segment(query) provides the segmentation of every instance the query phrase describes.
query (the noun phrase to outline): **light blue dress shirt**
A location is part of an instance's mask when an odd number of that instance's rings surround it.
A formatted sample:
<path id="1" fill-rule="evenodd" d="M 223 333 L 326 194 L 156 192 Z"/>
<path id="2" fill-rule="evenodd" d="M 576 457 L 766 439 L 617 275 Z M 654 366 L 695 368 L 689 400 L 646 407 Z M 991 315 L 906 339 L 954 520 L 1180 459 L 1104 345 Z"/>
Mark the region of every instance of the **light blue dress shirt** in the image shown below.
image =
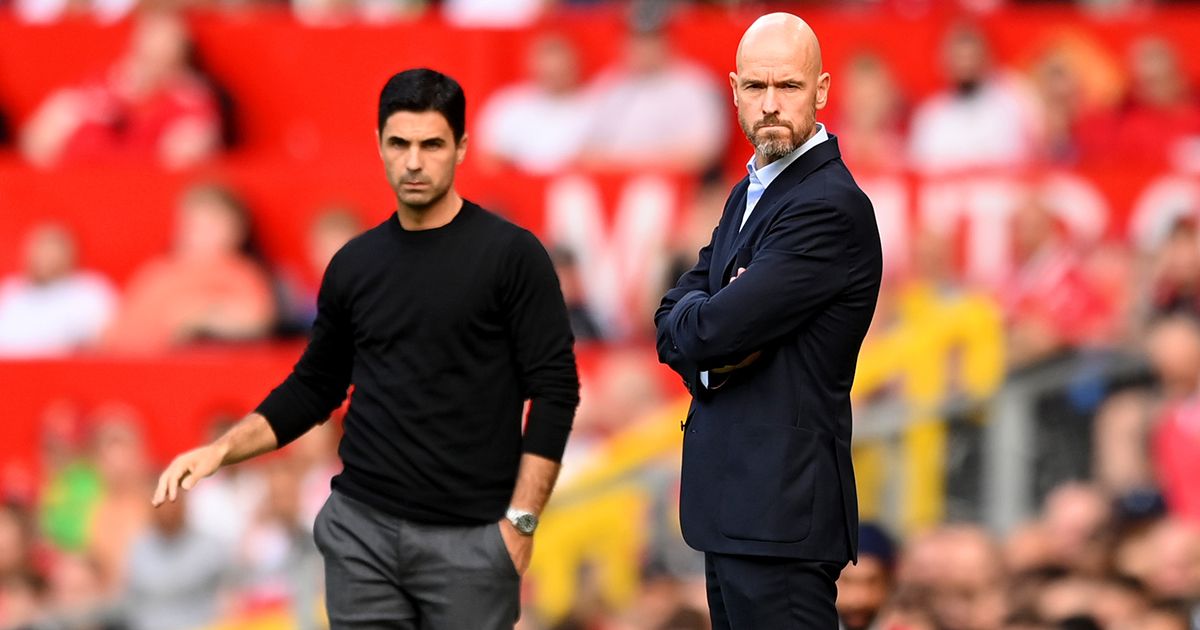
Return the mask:
<path id="1" fill-rule="evenodd" d="M 749 180 L 746 205 L 739 231 L 745 224 L 768 186 L 789 166 L 805 153 L 817 145 L 829 139 L 823 124 L 817 123 L 815 133 L 807 141 L 787 155 L 759 169 L 755 167 L 756 156 L 752 156 L 746 164 Z"/>

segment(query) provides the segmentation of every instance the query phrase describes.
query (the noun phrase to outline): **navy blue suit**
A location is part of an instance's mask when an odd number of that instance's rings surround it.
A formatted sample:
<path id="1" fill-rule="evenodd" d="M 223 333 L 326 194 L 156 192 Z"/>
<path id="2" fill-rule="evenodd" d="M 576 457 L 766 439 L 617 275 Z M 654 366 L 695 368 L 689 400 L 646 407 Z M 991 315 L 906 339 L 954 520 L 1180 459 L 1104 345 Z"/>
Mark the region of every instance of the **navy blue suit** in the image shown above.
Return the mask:
<path id="1" fill-rule="evenodd" d="M 736 556 L 743 565 L 758 556 L 762 570 L 778 572 L 782 560 L 817 566 L 823 585 L 857 554 L 857 502 L 851 456 L 851 411 L 849 395 L 860 347 L 873 315 L 879 290 L 882 264 L 879 235 L 872 206 L 843 163 L 833 135 L 791 163 L 767 188 L 743 228 L 739 228 L 745 209 L 748 178 L 735 185 L 710 243 L 700 251 L 698 263 L 666 294 L 655 316 L 659 359 L 681 375 L 693 395 L 684 435 L 680 516 L 684 540 L 713 559 Z M 754 363 L 726 375 L 710 374 L 710 388 L 700 384 L 699 372 L 738 363 L 756 351 L 762 354 Z M 791 609 L 789 619 L 809 627 L 820 626 Z M 832 594 L 817 594 L 832 612 Z M 745 274 L 730 284 L 738 267 L 747 267 Z"/>

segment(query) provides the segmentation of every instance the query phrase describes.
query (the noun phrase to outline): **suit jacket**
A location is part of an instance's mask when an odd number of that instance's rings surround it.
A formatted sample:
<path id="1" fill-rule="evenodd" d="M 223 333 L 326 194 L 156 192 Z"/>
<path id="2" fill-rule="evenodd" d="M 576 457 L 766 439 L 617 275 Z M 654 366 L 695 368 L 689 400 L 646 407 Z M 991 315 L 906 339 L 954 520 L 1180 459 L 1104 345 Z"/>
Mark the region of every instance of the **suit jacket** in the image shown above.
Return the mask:
<path id="1" fill-rule="evenodd" d="M 656 314 L 658 357 L 682 376 L 693 396 L 684 434 L 680 515 L 684 538 L 692 547 L 707 552 L 773 556 L 842 563 L 857 558 L 857 501 L 851 457 L 851 409 L 849 396 L 860 346 L 873 316 L 879 290 L 882 266 L 880 240 L 872 206 L 843 163 L 833 135 L 788 166 L 767 188 L 742 230 L 737 229 L 744 213 L 748 178 L 735 185 L 710 243 L 700 251 L 697 264 L 666 294 Z M 738 363 L 757 350 L 763 354 L 755 363 L 724 376 L 711 374 L 710 389 L 699 383 L 699 371 Z M 739 265 L 748 269 L 735 283 L 729 281 Z"/>

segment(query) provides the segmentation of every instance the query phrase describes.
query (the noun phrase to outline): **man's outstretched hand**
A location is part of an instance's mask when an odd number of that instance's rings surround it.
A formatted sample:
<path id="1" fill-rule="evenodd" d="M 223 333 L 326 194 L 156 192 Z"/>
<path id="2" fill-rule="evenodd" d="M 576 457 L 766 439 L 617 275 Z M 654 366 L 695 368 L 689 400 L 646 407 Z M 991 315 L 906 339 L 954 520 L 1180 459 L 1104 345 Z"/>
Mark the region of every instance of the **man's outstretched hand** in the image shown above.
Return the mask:
<path id="1" fill-rule="evenodd" d="M 211 444 L 184 453 L 176 457 L 160 476 L 152 501 L 152 506 L 157 507 L 167 501 L 175 501 L 180 489 L 191 490 L 200 479 L 212 475 L 223 463 L 225 456 L 225 450 L 217 444 Z"/>

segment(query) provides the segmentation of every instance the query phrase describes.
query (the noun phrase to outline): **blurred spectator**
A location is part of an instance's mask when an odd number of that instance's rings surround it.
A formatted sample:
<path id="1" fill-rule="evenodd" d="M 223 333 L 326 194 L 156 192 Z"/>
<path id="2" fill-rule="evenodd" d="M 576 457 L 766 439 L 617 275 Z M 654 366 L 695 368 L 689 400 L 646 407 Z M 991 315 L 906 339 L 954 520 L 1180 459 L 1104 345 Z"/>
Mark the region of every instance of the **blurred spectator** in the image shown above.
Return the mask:
<path id="1" fill-rule="evenodd" d="M 559 247 L 553 250 L 551 254 L 552 261 L 557 274 L 570 321 L 572 331 L 577 341 L 589 342 L 601 340 L 604 336 L 596 318 L 588 307 L 576 257 L 571 250 Z"/>
<path id="2" fill-rule="evenodd" d="M 1037 154 L 1041 136 L 1036 105 L 1026 88 L 1011 74 L 993 67 L 988 45 L 982 33 L 973 27 L 960 25 L 950 29 L 945 38 L 942 51 L 945 74 L 950 83 L 949 88 L 929 98 L 915 109 L 910 131 L 909 158 L 914 167 L 927 173 L 943 173 L 984 168 L 1017 167 L 1027 164 Z"/>
<path id="3" fill-rule="evenodd" d="M 106 348 L 119 351 L 160 351 L 176 345 L 205 340 L 238 341 L 262 338 L 274 325 L 275 307 L 270 280 L 258 261 L 249 212 L 240 199 L 227 189 L 213 185 L 200 185 L 187 190 L 180 198 L 172 250 L 165 256 L 144 265 L 130 281 L 125 300 L 104 339 Z"/>
<path id="4" fill-rule="evenodd" d="M 948 630 L 1000 630 L 1007 615 L 1006 593 L 1007 578 L 999 548 L 989 535 L 981 529 L 963 525 L 945 526 L 935 533 L 934 544 L 938 554 L 936 571 L 931 577 L 930 601 L 934 617 L 939 627 Z"/>
<path id="5" fill-rule="evenodd" d="M 1090 619 L 1089 612 L 1099 592 L 1098 586 L 1094 580 L 1069 573 L 1046 582 L 1038 591 L 1036 609 L 1038 617 L 1045 622 L 1061 627 L 1070 623 L 1074 627 L 1082 628 L 1087 627 L 1099 629 L 1094 619 Z M 1082 622 L 1086 618 L 1089 622 Z"/>
<path id="6" fill-rule="evenodd" d="M 1180 313 L 1200 317 L 1200 238 L 1195 221 L 1188 218 L 1180 218 L 1173 224 L 1169 233 L 1153 254 L 1151 276 L 1149 284 L 1150 294 L 1149 299 L 1150 315 Z"/>
<path id="7" fill-rule="evenodd" d="M 1054 565 L 1055 554 L 1045 527 L 1039 522 L 1030 522 L 1014 528 L 1004 540 L 1005 567 L 1010 575 L 1019 576 L 1031 576 L 1039 572 L 1051 569 L 1059 570 Z"/>
<path id="8" fill-rule="evenodd" d="M 146 497 L 149 468 L 138 417 L 131 410 L 118 405 L 97 410 L 93 443 L 93 458 L 102 481 L 102 496 L 95 507 L 88 525 L 89 533 L 87 552 L 97 565 L 102 588 L 109 594 L 116 594 L 124 582 L 129 546 L 136 535 L 143 530 L 150 516 L 150 507 Z"/>
<path id="9" fill-rule="evenodd" d="M 1146 549 L 1149 553 L 1143 574 L 1137 576 L 1146 586 L 1152 598 L 1159 602 L 1172 601 L 1195 603 L 1200 601 L 1200 527 L 1195 523 L 1168 518 L 1157 523 L 1150 532 Z"/>
<path id="10" fill-rule="evenodd" d="M 306 251 L 308 268 L 300 272 L 284 274 L 285 278 L 281 283 L 281 313 L 278 333 L 284 336 L 307 332 L 315 320 L 317 292 L 326 268 L 336 252 L 365 229 L 358 213 L 346 207 L 331 206 L 320 211 L 310 225 L 307 236 Z"/>
<path id="11" fill-rule="evenodd" d="M 418 18 L 426 12 L 429 0 L 290 0 L 293 13 L 297 20 L 307 25 L 322 27 L 339 27 L 360 21 L 368 23 L 385 23 Z"/>
<path id="12" fill-rule="evenodd" d="M 1111 575 L 1104 578 L 1098 583 L 1096 597 L 1091 606 L 1095 618 L 1103 628 L 1130 629 L 1141 627 L 1137 624 L 1150 610 L 1150 603 L 1145 586 L 1138 580 L 1129 576 Z"/>
<path id="13" fill-rule="evenodd" d="M 1200 526 L 1200 486 L 1196 482 L 1200 477 L 1200 394 L 1194 393 L 1189 398 L 1168 407 L 1153 430 L 1150 460 L 1153 464 L 1158 482 L 1171 513 Z"/>
<path id="14" fill-rule="evenodd" d="M 49 585 L 47 602 L 48 618 L 44 618 L 35 628 L 70 630 L 126 630 L 122 613 L 104 582 L 104 569 L 94 557 L 77 554 L 64 554 L 57 559 L 49 574 Z"/>
<path id="15" fill-rule="evenodd" d="M 224 545 L 189 528 L 185 517 L 188 492 L 180 492 L 174 502 L 168 501 L 152 511 L 148 525 L 131 544 L 128 556 L 128 578 L 125 593 L 125 602 L 133 630 L 187 630 L 209 626 L 219 617 L 219 596 L 229 584 L 230 557 Z M 139 494 L 146 495 L 153 490 L 143 483 Z"/>
<path id="16" fill-rule="evenodd" d="M 1070 64 L 1064 55 L 1055 50 L 1039 60 L 1034 70 L 1034 85 L 1038 93 L 1043 114 L 1044 144 L 1044 156 L 1049 162 L 1057 164 L 1069 164 L 1078 162 L 1080 149 L 1077 136 L 1082 104 L 1081 88 Z"/>
<path id="17" fill-rule="evenodd" d="M 1068 165 L 1084 161 L 1097 138 L 1103 141 L 1111 132 L 1105 115 L 1121 98 L 1125 80 L 1123 71 L 1111 56 L 1106 46 L 1089 36 L 1077 33 L 1062 33 L 1034 60 L 1031 70 L 1031 78 L 1040 105 L 1044 135 L 1042 158 L 1053 164 Z"/>
<path id="18" fill-rule="evenodd" d="M 631 23 L 623 63 L 602 73 L 594 83 L 597 116 L 585 144 L 583 163 L 596 168 L 622 170 L 645 168 L 660 168 L 691 173 L 698 173 L 717 164 L 726 142 L 728 123 L 722 97 L 707 71 L 679 58 L 671 47 L 664 25 L 636 17 Z"/>
<path id="19" fill-rule="evenodd" d="M 20 143 L 27 160 L 42 167 L 66 163 L 92 163 L 118 160 L 155 161 L 168 168 L 181 169 L 200 163 L 215 154 L 220 148 L 222 130 L 218 102 L 212 88 L 191 65 L 192 46 L 186 24 L 178 15 L 157 12 L 144 15 L 136 23 L 128 51 L 103 77 L 52 93 L 25 125 Z"/>
<path id="20" fill-rule="evenodd" d="M 241 541 L 266 493 L 265 483 L 259 467 L 253 465 L 224 467 L 188 492 L 189 497 L 186 503 L 186 509 L 189 529 L 204 537 L 218 541 L 226 548 L 235 548 Z M 210 441 L 225 433 L 237 420 L 236 416 L 220 414 L 212 422 L 208 430 L 206 441 Z"/>
<path id="21" fill-rule="evenodd" d="M 300 511 L 299 522 L 310 529 L 318 513 L 330 494 L 332 478 L 342 470 L 342 464 L 337 452 L 342 433 L 340 422 L 343 414 L 338 410 L 330 420 L 318 425 L 299 438 L 288 450 L 300 481 Z"/>
<path id="22" fill-rule="evenodd" d="M 257 507 L 257 513 L 238 545 L 236 559 L 241 607 L 249 610 L 287 607 L 294 611 L 303 629 L 316 628 L 318 624 L 314 616 L 317 604 L 322 563 L 311 533 L 311 522 L 302 522 L 304 517 L 301 493 L 301 478 L 295 460 L 281 459 L 265 463 L 266 490 L 263 503 Z"/>
<path id="23" fill-rule="evenodd" d="M 1168 604 L 1162 604 L 1154 607 L 1143 616 L 1134 624 L 1123 627 L 1121 629 L 1127 628 L 1141 630 L 1193 630 L 1196 626 L 1193 620 L 1195 615 L 1190 615 L 1179 607 Z"/>
<path id="24" fill-rule="evenodd" d="M 839 118 L 835 127 L 840 149 L 847 164 L 857 172 L 892 171 L 901 169 L 906 165 L 896 157 L 902 155 L 904 146 L 902 93 L 885 61 L 874 54 L 865 53 L 852 58 L 845 76 L 844 94 L 836 101 L 840 104 Z"/>
<path id="25" fill-rule="evenodd" d="M 126 626 L 122 621 L 120 611 L 104 585 L 104 568 L 95 559 L 84 554 L 67 553 L 57 559 L 49 573 L 49 585 L 47 603 L 48 618 L 42 621 L 49 628 L 68 630 L 125 630 Z"/>
<path id="26" fill-rule="evenodd" d="M 309 229 L 306 252 L 312 276 L 317 279 L 324 275 L 325 270 L 335 254 L 348 242 L 363 231 L 364 227 L 358 213 L 351 209 L 334 206 L 321 211 L 311 224 Z"/>
<path id="27" fill-rule="evenodd" d="M 1137 40 L 1131 48 L 1128 68 L 1130 83 L 1125 103 L 1113 114 L 1105 116 L 1095 123 L 1103 127 L 1106 133 L 1093 135 L 1089 150 L 1097 157 L 1113 164 L 1136 164 L 1153 167 L 1200 165 L 1200 107 L 1180 66 L 1177 54 L 1167 40 L 1151 37 Z"/>
<path id="28" fill-rule="evenodd" d="M 444 19 L 450 24 L 464 28 L 516 28 L 532 25 L 554 0 L 508 0 L 504 2 L 496 2 L 492 0 L 442 0 L 442 10 Z"/>
<path id="29" fill-rule="evenodd" d="M 1046 537 L 1049 564 L 1067 569 L 1079 575 L 1099 576 L 1106 570 L 1108 542 L 1106 535 L 1110 530 L 1112 518 L 1109 498 L 1097 488 L 1083 483 L 1069 482 L 1057 487 L 1048 495 L 1043 512 L 1042 524 Z"/>
<path id="30" fill-rule="evenodd" d="M 896 553 L 892 539 L 883 529 L 873 523 L 865 522 L 859 525 L 858 559 L 856 563 L 846 566 L 837 581 L 837 606 L 843 630 L 867 630 L 873 627 L 893 588 L 893 571 Z"/>
<path id="31" fill-rule="evenodd" d="M 1080 257 L 1067 239 L 1064 229 L 1043 200 L 1031 195 L 1012 216 L 1013 256 L 1015 268 L 1001 291 L 1009 329 L 1009 353 L 1012 365 L 1030 365 L 1069 349 L 1107 339 L 1115 324 L 1113 304 L 1093 287 L 1081 268 Z"/>
<path id="32" fill-rule="evenodd" d="M 64 227 L 52 224 L 43 224 L 32 229 L 24 240 L 24 274 L 0 281 L 0 357 L 27 357 L 65 354 L 93 343 L 108 322 L 115 307 L 116 297 L 111 284 L 99 274 L 77 270 L 77 253 L 74 239 Z"/>
<path id="33" fill-rule="evenodd" d="M 48 24 L 69 17 L 89 16 L 100 23 L 109 24 L 116 22 L 129 15 L 139 4 L 137 0 L 13 0 L 12 7 L 17 18 L 24 22 L 35 24 Z"/>
<path id="34" fill-rule="evenodd" d="M 900 592 L 895 596 L 891 598 L 877 619 L 876 630 L 941 630 L 936 624 L 924 597 L 918 594 L 910 592 Z"/>
<path id="35" fill-rule="evenodd" d="M 34 526 L 31 516 L 25 507 L 14 503 L 6 503 L 0 506 L 0 581 L 5 581 L 11 578 L 20 578 L 34 571 L 32 556 L 34 536 Z"/>
<path id="36" fill-rule="evenodd" d="M 61 551 L 82 552 L 87 548 L 90 526 L 95 508 L 103 493 L 101 477 L 90 457 L 85 420 L 81 411 L 73 405 L 61 402 L 49 406 L 40 418 L 43 482 L 39 493 L 40 503 L 38 516 L 40 532 L 49 544 Z"/>
<path id="37" fill-rule="evenodd" d="M 934 530 L 919 532 L 907 538 L 899 556 L 895 573 L 897 590 L 925 595 L 932 591 L 943 562 L 942 551 L 944 537 L 941 530 Z"/>
<path id="38" fill-rule="evenodd" d="M 32 573 L 23 573 L 0 578 L 0 628 L 31 628 L 43 612 L 43 599 L 45 595 L 45 584 L 43 579 Z"/>
<path id="39" fill-rule="evenodd" d="M 485 161 L 509 164 L 529 173 L 548 174 L 559 172 L 577 161 L 597 114 L 592 94 L 582 89 L 578 55 L 571 42 L 563 36 L 548 35 L 537 38 L 530 46 L 525 59 L 526 81 L 498 90 L 484 105 L 481 112 L 477 139 Z"/>
<path id="40" fill-rule="evenodd" d="M 1152 323 L 1145 336 L 1144 349 L 1155 382 L 1153 386 L 1130 388 L 1111 396 L 1098 411 L 1094 427 L 1095 455 L 1094 475 L 1099 484 L 1118 496 L 1163 484 L 1177 507 L 1189 495 L 1190 480 L 1176 486 L 1173 479 L 1189 480 L 1187 468 L 1190 449 L 1186 431 L 1177 436 L 1176 416 L 1186 419 L 1190 406 L 1184 402 L 1195 393 L 1200 380 L 1200 324 L 1190 316 L 1174 315 L 1160 318 Z M 1167 450 L 1151 458 L 1150 449 L 1156 445 Z M 1183 453 L 1184 459 L 1176 461 L 1171 453 Z M 1186 468 L 1176 471 L 1177 464 Z M 1151 440 L 1155 433 L 1161 437 Z"/>
<path id="41" fill-rule="evenodd" d="M 565 481 L 582 470 L 601 452 L 607 439 L 659 409 L 664 402 L 664 395 L 656 380 L 657 376 L 653 365 L 647 363 L 644 349 L 613 349 L 604 353 L 599 364 L 592 370 L 581 375 L 581 400 L 563 460 L 563 469 L 559 481 Z"/>
<path id="42" fill-rule="evenodd" d="M 594 613 L 577 615 L 579 627 L 586 628 L 598 627 L 619 629 L 690 630 L 706 630 L 709 626 L 709 619 L 706 608 L 697 609 L 695 598 L 691 596 L 691 591 L 698 588 L 704 594 L 702 576 L 688 581 L 669 574 L 652 571 L 650 575 L 645 576 L 634 603 L 622 614 L 605 610 L 602 597 L 595 579 L 586 579 L 586 587 L 595 593 L 592 603 L 586 605 L 594 609 Z M 623 617 L 622 622 L 612 623 L 613 619 Z"/>

